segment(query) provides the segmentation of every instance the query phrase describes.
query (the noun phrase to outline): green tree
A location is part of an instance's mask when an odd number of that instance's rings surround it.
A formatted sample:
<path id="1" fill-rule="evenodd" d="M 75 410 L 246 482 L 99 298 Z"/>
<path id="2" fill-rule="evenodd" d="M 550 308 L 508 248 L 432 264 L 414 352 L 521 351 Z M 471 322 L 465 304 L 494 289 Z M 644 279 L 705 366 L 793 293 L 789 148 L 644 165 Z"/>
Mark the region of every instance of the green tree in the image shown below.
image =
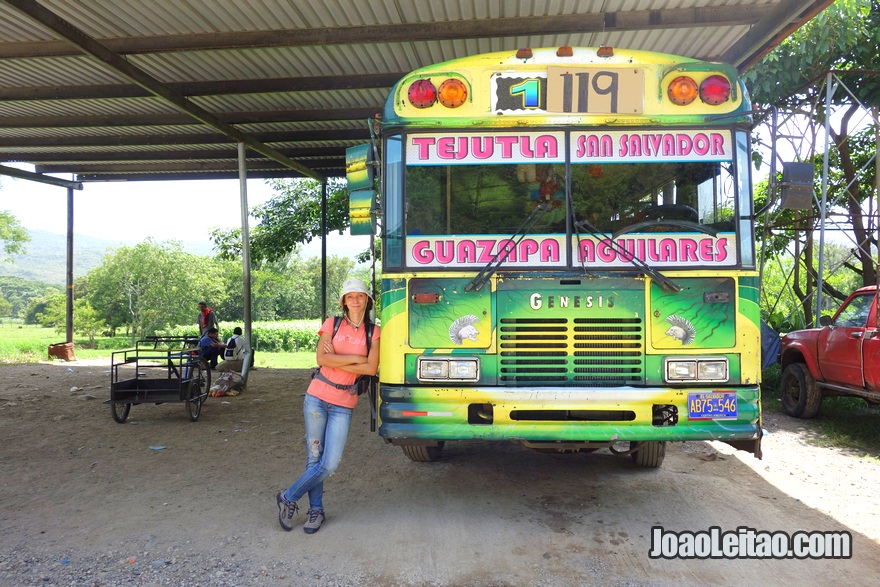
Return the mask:
<path id="1" fill-rule="evenodd" d="M 869 229 L 866 201 L 874 192 L 873 170 L 866 174 L 859 171 L 876 148 L 863 146 L 876 140 L 877 128 L 868 130 L 869 140 L 863 139 L 864 129 L 860 123 L 867 107 L 873 110 L 875 119 L 880 100 L 880 79 L 876 75 L 880 61 L 880 4 L 875 0 L 839 0 L 794 33 L 744 75 L 755 107 L 764 108 L 768 118 L 771 105 L 786 113 L 783 125 L 790 125 L 784 132 L 799 160 L 815 163 L 819 179 L 821 175 L 824 147 L 821 143 L 827 116 L 832 144 L 828 146 L 831 169 L 827 191 L 829 204 L 847 215 L 854 242 L 859 243 L 854 261 L 849 265 L 860 275 L 863 284 L 877 283 L 877 274 L 871 247 L 876 247 L 876 236 Z M 776 215 L 765 234 L 774 241 L 769 248 L 779 250 L 783 245 L 777 231 L 781 229 L 793 244 L 792 250 L 799 260 L 793 267 L 792 285 L 802 305 L 808 323 L 812 323 L 811 305 L 815 303 L 817 249 L 812 238 L 820 221 L 818 209 L 804 211 L 785 211 Z M 832 70 L 857 97 L 838 87 L 833 96 L 833 110 L 825 112 L 826 87 L 821 83 Z M 841 295 L 827 284 L 824 292 Z M 822 186 L 817 178 L 817 191 Z"/>
<path id="2" fill-rule="evenodd" d="M 148 336 L 157 330 L 180 324 L 195 324 L 198 300 L 207 300 L 212 305 L 220 305 L 227 295 L 221 280 L 217 278 L 210 259 L 185 252 L 175 240 L 161 243 L 148 239 L 132 247 L 123 247 L 108 254 L 102 264 L 90 272 L 86 278 L 88 299 L 104 320 L 113 327 L 129 326 L 133 344 L 137 337 Z"/>
<path id="3" fill-rule="evenodd" d="M 820 88 L 814 83 L 831 70 L 858 69 L 862 63 L 871 63 L 878 58 L 877 53 L 871 54 L 877 43 L 876 0 L 838 0 L 794 32 L 743 75 L 753 103 L 760 106 L 774 105 L 789 110 L 801 108 L 805 103 L 805 97 L 821 93 Z"/>
<path id="4" fill-rule="evenodd" d="M 49 293 L 41 307 L 41 309 L 35 313 L 35 317 L 36 323 L 44 327 L 51 328 L 61 325 L 66 329 L 66 296 L 61 292 L 56 291 Z"/>
<path id="5" fill-rule="evenodd" d="M 222 294 L 212 293 L 206 293 L 204 299 L 213 310 L 220 320 L 237 322 L 243 320 L 244 310 L 243 268 L 240 260 L 215 258 L 209 260 L 211 278 L 217 285 L 210 288 L 212 292 L 222 291 Z M 252 272 L 252 284 L 256 273 Z M 188 320 L 194 324 L 193 319 Z"/>
<path id="6" fill-rule="evenodd" d="M 90 304 L 86 298 L 74 299 L 73 316 L 73 326 L 74 332 L 84 334 L 88 337 L 90 347 L 95 348 L 95 336 L 107 328 L 107 324 L 97 311 Z M 36 314 L 37 323 L 47 327 L 54 327 L 57 333 L 66 333 L 66 296 L 60 292 L 50 297 L 43 312 Z"/>
<path id="7" fill-rule="evenodd" d="M 251 286 L 252 320 L 261 321 L 313 319 L 320 318 L 321 282 L 320 258 L 304 259 L 294 253 L 287 261 L 263 262 L 260 268 L 251 271 Z M 214 260 L 213 268 L 223 283 L 227 294 L 222 303 L 214 303 L 213 308 L 223 321 L 242 321 L 244 314 L 241 262 L 232 260 Z M 342 281 L 351 274 L 354 263 L 351 259 L 331 256 L 327 259 L 328 269 L 328 311 L 333 311 L 336 293 L 340 290 Z"/>
<path id="8" fill-rule="evenodd" d="M 250 232 L 250 253 L 253 264 L 258 266 L 263 261 L 283 261 L 301 245 L 321 236 L 321 208 L 322 190 L 321 183 L 310 179 L 271 179 L 266 181 L 278 195 L 250 211 L 250 216 L 259 221 Z M 344 180 L 330 179 L 327 186 L 327 231 L 342 231 L 349 225 L 348 192 Z M 241 230 L 237 228 L 212 230 L 211 237 L 220 256 L 227 259 L 241 257 Z"/>
<path id="9" fill-rule="evenodd" d="M 81 298 L 74 301 L 73 316 L 73 328 L 76 333 L 85 334 L 89 340 L 89 347 L 95 348 L 95 336 L 107 329 L 107 324 L 100 315 L 98 311 L 91 306 L 86 298 Z"/>
<path id="10" fill-rule="evenodd" d="M 272 264 L 257 272 L 253 285 L 254 291 L 254 316 L 262 316 L 258 320 L 282 320 L 313 319 L 319 316 L 313 312 L 313 300 L 320 295 L 314 288 L 314 282 L 311 276 L 307 273 L 302 260 L 298 255 L 293 255 L 286 264 Z"/>
<path id="11" fill-rule="evenodd" d="M 796 259 L 789 255 L 776 255 L 764 267 L 761 291 L 761 306 L 763 318 L 777 331 L 783 332 L 810 327 L 812 323 L 812 313 L 815 307 L 815 299 L 805 300 L 809 312 L 804 311 L 804 300 L 799 299 L 795 292 L 799 289 L 793 286 L 795 278 L 803 281 L 816 274 L 818 261 L 812 268 L 801 268 L 801 272 L 795 270 L 795 263 L 803 263 L 802 257 Z M 861 278 L 857 273 L 848 268 L 854 257 L 854 250 L 838 243 L 830 242 L 825 244 L 825 252 L 826 277 L 823 290 L 827 294 L 823 299 L 823 312 L 832 312 L 848 294 L 861 285 Z"/>
<path id="12" fill-rule="evenodd" d="M 0 240 L 3 244 L 3 249 L 7 255 L 20 254 L 25 253 L 24 244 L 31 240 L 27 230 L 23 227 L 18 219 L 8 211 L 0 211 Z"/>
<path id="13" fill-rule="evenodd" d="M 12 313 L 13 305 L 4 297 L 0 293 L 0 316 L 5 317 L 9 317 L 13 315 Z"/>
<path id="14" fill-rule="evenodd" d="M 17 317 L 23 317 L 29 307 L 31 300 L 45 296 L 46 289 L 52 287 L 50 284 L 28 280 L 18 276 L 5 275 L 0 277 L 0 294 L 12 304 L 12 308 L 9 315 Z"/>
<path id="15" fill-rule="evenodd" d="M 42 295 L 36 296 L 31 296 L 26 307 L 22 309 L 21 314 L 26 324 L 38 324 L 38 316 L 46 312 L 46 309 L 53 297 L 59 296 L 64 297 L 62 292 L 57 288 L 50 286 L 44 288 Z"/>
<path id="16" fill-rule="evenodd" d="M 354 265 L 354 261 L 348 258 L 329 256 L 327 260 L 327 314 L 332 315 L 338 313 L 338 300 L 342 287 L 342 283 L 349 277 Z M 321 258 L 313 257 L 303 261 L 303 271 L 310 279 L 313 293 L 304 302 L 306 315 L 302 318 L 325 318 L 321 314 Z"/>

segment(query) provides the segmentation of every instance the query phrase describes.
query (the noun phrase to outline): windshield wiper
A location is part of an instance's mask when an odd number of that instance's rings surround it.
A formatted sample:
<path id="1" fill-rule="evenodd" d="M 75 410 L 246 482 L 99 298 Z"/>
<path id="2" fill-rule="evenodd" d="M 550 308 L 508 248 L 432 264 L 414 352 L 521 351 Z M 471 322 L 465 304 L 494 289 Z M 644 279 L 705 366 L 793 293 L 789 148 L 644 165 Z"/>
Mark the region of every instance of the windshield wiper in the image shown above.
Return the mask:
<path id="1" fill-rule="evenodd" d="M 619 257 L 629 262 L 634 266 L 657 282 L 664 291 L 671 292 L 678 292 L 682 290 L 682 287 L 665 276 L 660 272 L 639 259 L 614 240 L 614 235 L 608 236 L 602 233 L 587 220 L 577 221 L 572 210 L 572 217 L 578 240 L 578 245 L 576 254 L 579 254 L 580 244 L 580 236 L 579 229 L 586 229 L 590 235 L 600 241 L 607 240 L 614 250 L 618 253 Z"/>
<path id="2" fill-rule="evenodd" d="M 473 279 L 466 287 L 464 291 L 467 292 L 480 290 L 508 257 L 510 253 L 510 246 L 499 247 L 498 251 L 489 262 Z M 512 248 L 516 248 L 524 237 L 527 236 L 537 223 L 550 208 L 550 204 L 545 202 L 538 205 L 535 208 L 522 224 L 507 241 L 515 240 Z"/>

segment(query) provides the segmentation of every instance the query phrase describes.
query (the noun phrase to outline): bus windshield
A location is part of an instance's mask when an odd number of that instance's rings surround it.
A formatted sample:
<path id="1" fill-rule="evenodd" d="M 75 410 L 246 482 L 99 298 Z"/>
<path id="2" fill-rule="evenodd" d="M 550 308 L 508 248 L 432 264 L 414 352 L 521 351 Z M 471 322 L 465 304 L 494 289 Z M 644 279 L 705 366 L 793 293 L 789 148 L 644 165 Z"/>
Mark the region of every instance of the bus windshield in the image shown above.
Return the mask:
<path id="1" fill-rule="evenodd" d="M 407 167 L 406 182 L 407 189 L 406 224 L 407 234 L 441 235 L 484 234 L 509 234 L 516 230 L 541 202 L 549 203 L 549 211 L 540 218 L 533 231 L 547 234 L 567 232 L 567 220 L 565 164 L 521 164 L 517 165 L 431 166 Z M 698 229 L 678 221 L 706 226 L 716 231 L 734 231 L 735 192 L 728 165 L 714 163 L 628 163 L 572 166 L 571 182 L 573 222 L 586 220 L 601 232 L 610 234 L 634 227 L 639 231 L 677 230 L 686 232 Z"/>
<path id="2" fill-rule="evenodd" d="M 557 152 L 554 162 L 542 163 L 495 161 L 445 164 L 424 148 L 424 159 L 406 162 L 402 189 L 388 192 L 401 197 L 407 265 L 426 267 L 478 267 L 501 257 L 506 268 L 544 267 L 598 269 L 630 269 L 635 265 L 670 269 L 690 267 L 748 264 L 753 257 L 748 216 L 751 210 L 746 177 L 737 178 L 736 168 L 745 169 L 746 150 L 740 145 L 711 160 L 656 160 L 643 156 L 636 158 L 609 157 L 603 162 L 565 161 L 565 153 Z M 523 226 L 530 240 L 520 245 L 526 234 L 518 234 Z M 395 243 L 391 242 L 388 253 L 394 253 Z M 623 246 L 611 241 L 622 238 Z"/>

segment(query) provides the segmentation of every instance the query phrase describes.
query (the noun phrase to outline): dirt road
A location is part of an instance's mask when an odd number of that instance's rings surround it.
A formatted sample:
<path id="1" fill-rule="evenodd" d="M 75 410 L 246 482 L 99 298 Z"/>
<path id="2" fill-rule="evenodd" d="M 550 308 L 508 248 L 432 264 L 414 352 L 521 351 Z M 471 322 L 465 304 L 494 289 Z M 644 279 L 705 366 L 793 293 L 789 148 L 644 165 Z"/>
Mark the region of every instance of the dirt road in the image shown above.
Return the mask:
<path id="1" fill-rule="evenodd" d="M 515 444 L 449 443 L 440 463 L 414 463 L 369 431 L 367 406 L 358 406 L 342 467 L 325 485 L 328 521 L 316 535 L 279 529 L 273 495 L 296 477 L 305 461 L 301 404 L 308 372 L 264 369 L 252 371 L 249 391 L 237 397 L 209 398 L 197 423 L 189 423 L 183 404 L 134 406 L 128 423 L 116 424 L 102 401 L 110 395 L 108 366 L 73 364 L 0 366 L 0 585 L 237 585 L 533 586 L 606 585 L 863 585 L 880 575 L 880 513 L 876 497 L 880 476 L 878 459 L 808 444 L 809 428 L 784 416 L 767 415 L 764 461 L 737 455 L 725 445 L 699 442 L 672 444 L 661 470 L 642 470 L 606 452 L 568 455 L 539 454 Z M 676 531 L 749 528 L 768 531 L 833 530 L 853 533 L 851 560 L 653 560 L 648 557 L 653 525 Z"/>

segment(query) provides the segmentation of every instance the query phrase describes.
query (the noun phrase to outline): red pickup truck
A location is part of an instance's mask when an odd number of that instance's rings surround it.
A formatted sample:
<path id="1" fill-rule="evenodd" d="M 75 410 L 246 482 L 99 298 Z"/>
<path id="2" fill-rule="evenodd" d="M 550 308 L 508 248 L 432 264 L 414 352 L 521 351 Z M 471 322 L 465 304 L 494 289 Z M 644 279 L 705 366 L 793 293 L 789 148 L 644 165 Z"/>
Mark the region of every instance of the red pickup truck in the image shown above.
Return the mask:
<path id="1" fill-rule="evenodd" d="M 780 385 L 784 410 L 788 415 L 800 418 L 812 418 L 817 414 L 823 397 L 838 396 L 858 396 L 873 404 L 880 404 L 880 327 L 878 323 L 878 286 L 867 286 L 854 291 L 832 317 L 824 316 L 820 318 L 821 327 L 790 332 L 782 337 L 779 361 L 783 370 Z"/>

